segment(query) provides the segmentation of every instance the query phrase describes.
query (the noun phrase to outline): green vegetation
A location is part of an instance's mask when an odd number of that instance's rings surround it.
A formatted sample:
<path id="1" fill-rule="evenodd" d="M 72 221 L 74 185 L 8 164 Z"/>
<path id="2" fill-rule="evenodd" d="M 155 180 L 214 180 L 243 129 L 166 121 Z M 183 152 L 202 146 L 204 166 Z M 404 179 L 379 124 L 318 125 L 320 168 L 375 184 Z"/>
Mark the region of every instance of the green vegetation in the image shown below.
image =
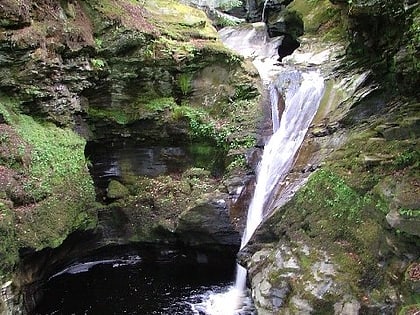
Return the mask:
<path id="1" fill-rule="evenodd" d="M 118 124 L 123 125 L 128 123 L 132 121 L 132 120 L 136 118 L 131 116 L 133 115 L 127 113 L 120 109 L 106 108 L 108 109 L 100 109 L 92 107 L 88 109 L 88 112 L 91 117 L 103 120 L 110 120 L 115 122 Z"/>
<path id="2" fill-rule="evenodd" d="M 223 10 L 229 10 L 236 7 L 240 7 L 242 5 L 242 1 L 240 0 L 219 0 L 217 1 L 216 2 L 216 6 L 222 9 Z"/>
<path id="3" fill-rule="evenodd" d="M 347 222 L 351 221 L 356 222 L 360 221 L 361 217 L 361 213 L 365 207 L 369 205 L 370 201 L 359 194 L 345 183 L 344 180 L 329 170 L 321 169 L 311 176 L 311 177 L 307 184 L 297 193 L 297 202 L 302 204 L 302 211 L 307 212 L 320 210 L 323 209 L 327 209 L 333 218 Z M 322 198 L 319 198 L 320 190 L 322 186 Z M 311 200 L 310 204 L 306 204 L 308 200 Z"/>
<path id="4" fill-rule="evenodd" d="M 420 166 L 420 153 L 419 151 L 409 147 L 405 151 L 398 153 L 394 160 L 393 161 L 393 165 L 394 165 L 396 169 L 401 169 L 405 168 L 409 166 L 418 167 Z"/>
<path id="5" fill-rule="evenodd" d="M 15 223 L 12 211 L 4 202 L 0 201 L 0 282 L 4 276 L 12 272 L 14 267 L 18 260 L 18 248 L 16 240 L 16 232 L 14 228 Z"/>
<path id="6" fill-rule="evenodd" d="M 188 95 L 191 92 L 192 88 L 192 75 L 187 73 L 182 73 L 178 78 L 178 84 L 182 94 L 184 96 Z"/>
<path id="7" fill-rule="evenodd" d="M 408 35 L 409 41 L 407 45 L 408 51 L 412 59 L 412 63 L 414 67 L 414 70 L 419 71 L 420 71 L 420 59 L 417 52 L 419 51 L 420 47 L 420 7 L 417 7 L 415 11 L 413 13 L 412 23 L 408 32 Z"/>
<path id="8" fill-rule="evenodd" d="M 176 105 L 176 104 L 174 99 L 170 97 L 166 98 L 157 98 L 150 101 L 145 105 L 146 110 L 151 112 L 154 113 L 158 112 L 162 112 L 168 109 L 168 110 L 172 110 Z"/>
<path id="9" fill-rule="evenodd" d="M 347 145 L 333 154 L 328 161 L 334 171 L 338 174 L 347 182 L 349 186 L 361 193 L 367 193 L 378 183 L 380 179 L 392 174 L 396 171 L 403 169 L 411 169 L 415 170 L 419 163 L 419 156 L 418 145 L 415 140 L 408 139 L 404 141 L 397 140 L 378 138 L 378 133 L 374 128 L 366 130 L 354 130 L 347 141 Z M 374 158 L 373 161 L 369 161 L 370 156 Z"/>
<path id="10" fill-rule="evenodd" d="M 216 39 L 217 36 L 216 31 L 208 21 L 207 17 L 203 11 L 191 7 L 187 5 L 182 4 L 178 1 L 170 0 L 160 0 L 156 1 L 146 1 L 145 8 L 150 15 L 152 20 L 158 21 L 154 26 L 159 29 L 160 33 L 175 39 L 183 41 L 193 38 L 202 39 Z"/>
<path id="11" fill-rule="evenodd" d="M 375 206 L 371 198 L 360 193 L 352 188 L 339 176 L 328 167 L 323 167 L 311 175 L 306 185 L 296 193 L 292 200 L 283 207 L 272 219 L 275 223 L 273 227 L 276 234 L 321 250 L 326 250 L 337 269 L 334 280 L 347 288 L 356 295 L 362 294 L 364 288 L 359 283 L 375 278 L 375 285 L 380 291 L 385 283 L 380 280 L 381 272 L 378 268 L 376 260 L 379 253 L 387 251 L 385 241 L 386 237 L 390 237 L 381 225 L 374 218 Z M 309 262 L 305 257 L 300 257 L 300 263 L 309 266 L 304 272 L 304 277 L 313 277 L 310 266 L 314 257 L 309 257 Z"/>
<path id="12" fill-rule="evenodd" d="M 215 144 L 221 148 L 227 148 L 228 144 L 228 137 L 230 133 L 229 128 L 223 126 L 219 127 L 216 126 L 216 123 L 204 110 L 191 107 L 187 105 L 183 105 L 173 108 L 173 119 L 178 120 L 184 119 L 188 120 L 189 126 L 191 130 L 191 135 L 192 139 L 201 140 L 205 139 L 210 140 L 215 142 Z"/>
<path id="13" fill-rule="evenodd" d="M 99 59 L 93 58 L 91 60 L 92 67 L 97 70 L 101 70 L 105 67 L 106 63 L 103 59 Z"/>
<path id="14" fill-rule="evenodd" d="M 235 21 L 231 19 L 229 19 L 223 16 L 217 16 L 214 23 L 218 26 L 222 28 L 225 27 L 233 26 L 238 25 L 238 22 Z"/>
<path id="15" fill-rule="evenodd" d="M 418 209 L 411 209 L 401 208 L 398 210 L 401 216 L 408 218 L 419 218 L 420 216 L 420 210 Z"/>
<path id="16" fill-rule="evenodd" d="M 83 79 L 102 83 L 104 77 L 110 80 L 111 92 L 115 92 L 113 80 L 117 80 L 123 97 L 113 97 L 111 106 L 94 106 L 94 102 L 87 109 L 90 121 L 94 125 L 98 121 L 117 130 L 120 125 L 128 129 L 131 123 L 143 120 L 156 124 L 156 130 L 161 130 L 171 124 L 180 129 L 180 134 L 188 134 L 190 142 L 204 144 L 193 148 L 199 166 L 208 167 L 208 154 L 223 165 L 226 152 L 253 145 L 254 137 L 247 132 L 254 129 L 257 93 L 248 73 L 242 75 L 242 58 L 223 46 L 217 38 L 217 32 L 203 12 L 171 0 L 146 1 L 126 0 L 92 0 L 63 7 L 68 19 L 64 22 L 54 16 L 34 21 L 23 32 L 13 29 L 12 43 L 28 49 L 42 47 L 33 53 L 35 63 L 44 58 L 53 58 L 48 55 L 50 47 L 55 59 L 52 63 L 44 62 L 38 78 L 42 77 L 49 68 L 63 65 L 59 57 L 65 49 L 74 52 L 74 68 L 63 66 L 63 80 L 70 80 L 78 92 L 86 88 L 72 72 L 77 70 L 79 60 L 75 50 L 85 48 L 81 63 L 89 62 L 92 69 L 83 68 Z M 52 82 L 48 80 L 35 86 L 23 83 L 19 87 L 28 102 L 34 102 L 39 115 L 46 118 L 38 119 L 22 114 L 17 103 L 5 98 L 0 99 L 0 114 L 7 122 L 7 133 L 0 134 L 0 148 L 16 145 L 11 158 L 0 155 L 0 167 L 7 169 L 7 177 L 3 184 L 8 186 L 12 181 L 13 189 L 0 193 L 0 277 L 13 271 L 21 248 L 41 249 L 47 247 L 57 247 L 73 230 L 90 228 L 96 224 L 95 195 L 84 154 L 85 141 L 63 125 L 59 127 L 47 121 L 56 121 L 50 111 L 59 110 L 52 101 L 46 105 L 43 98 L 57 96 L 50 89 Z M 161 178 L 167 185 L 147 187 L 151 190 L 140 197 L 141 189 L 127 180 L 122 183 L 129 190 L 129 194 L 121 186 L 111 185 L 110 197 L 117 199 L 120 204 L 129 203 L 134 217 L 138 199 L 144 200 L 148 193 L 157 193 L 153 201 L 163 213 L 177 197 L 183 202 L 191 190 L 198 191 L 190 201 L 202 194 L 215 190 L 219 183 L 212 182 L 210 172 L 201 171 L 206 175 L 183 178 L 181 188 L 175 179 Z M 229 94 L 219 96 L 215 105 L 201 106 L 200 100 L 192 105 L 192 86 L 197 72 L 213 64 L 225 68 L 228 77 L 223 84 Z M 152 210 L 144 201 L 144 219 L 149 218 Z M 68 119 L 62 124 L 71 124 L 73 108 L 69 108 Z M 240 4 L 240 1 L 224 1 L 224 7 Z M 33 9 L 36 14 L 47 8 L 46 4 Z M 45 45 L 47 35 L 58 45 Z M 50 31 L 46 22 L 55 23 Z"/>
<path id="17" fill-rule="evenodd" d="M 413 315 L 417 314 L 420 310 L 420 303 L 419 303 L 417 304 L 416 304 L 405 306 L 399 311 L 398 315 Z"/>

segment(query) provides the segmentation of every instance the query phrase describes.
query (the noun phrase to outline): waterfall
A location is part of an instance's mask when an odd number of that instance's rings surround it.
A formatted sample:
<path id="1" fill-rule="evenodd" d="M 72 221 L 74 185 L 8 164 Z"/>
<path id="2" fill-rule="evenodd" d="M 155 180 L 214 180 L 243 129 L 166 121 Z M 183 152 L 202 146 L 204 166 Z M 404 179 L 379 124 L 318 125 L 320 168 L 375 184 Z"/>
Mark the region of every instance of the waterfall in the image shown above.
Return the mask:
<path id="1" fill-rule="evenodd" d="M 276 92 L 276 97 L 271 98 L 276 104 L 271 107 L 277 111 L 278 95 L 277 89 L 281 91 L 285 99 L 285 109 L 281 117 L 281 121 L 272 124 L 278 127 L 265 146 L 262 158 L 257 168 L 257 176 L 254 194 L 248 210 L 246 226 L 241 242 L 241 249 L 246 245 L 263 219 L 265 214 L 271 210 L 272 197 L 278 184 L 283 181 L 293 165 L 295 158 L 310 125 L 316 113 L 324 91 L 324 82 L 322 76 L 316 71 L 303 72 L 292 69 L 281 71 L 273 84 L 272 90 Z M 244 267 L 237 265 L 235 284 L 228 292 L 211 296 L 203 308 L 208 315 L 224 315 L 247 314 L 244 310 L 244 297 L 246 293 L 246 283 L 247 271 Z"/>
<path id="2" fill-rule="evenodd" d="M 265 16 L 266 7 L 268 3 L 269 0 L 265 0 L 264 2 L 262 14 L 261 21 L 264 22 Z"/>
<path id="3" fill-rule="evenodd" d="M 318 72 L 314 71 L 308 72 L 301 72 L 297 70 L 292 70 L 280 73 L 275 83 L 277 87 L 285 90 L 285 109 L 278 128 L 269 140 L 264 149 L 262 158 L 257 168 L 257 174 L 256 185 L 253 198 L 249 206 L 245 231 L 242 238 L 241 249 L 247 244 L 254 232 L 262 221 L 265 213 L 270 212 L 270 198 L 275 191 L 276 186 L 285 179 L 294 162 L 295 157 L 300 146 L 318 108 L 324 89 L 324 84 L 323 79 Z M 239 284 L 244 288 L 246 275 L 241 271 L 237 274 L 236 286 L 239 290 Z M 276 104 L 271 108 L 277 112 L 277 99 L 275 98 Z M 273 122 L 273 130 L 277 127 L 278 122 Z"/>
<path id="4" fill-rule="evenodd" d="M 285 66 L 278 67 L 277 62 L 278 57 L 269 58 L 276 55 L 267 50 L 261 49 L 261 45 L 267 42 L 266 37 L 262 36 L 256 29 L 238 31 L 235 37 L 231 29 L 222 30 L 222 39 L 229 47 L 246 56 L 253 58 L 253 62 L 268 89 L 272 112 L 273 128 L 273 133 L 265 146 L 261 160 L 256 169 L 256 184 L 254 194 L 248 210 L 246 225 L 241 242 L 241 249 L 244 248 L 263 219 L 265 214 L 269 213 L 272 209 L 273 196 L 276 192 L 276 188 L 285 178 L 292 167 L 296 156 L 311 123 L 316 113 L 324 91 L 324 80 L 317 70 L 300 70 Z M 205 314 L 212 315 L 224 315 L 247 314 L 245 299 L 247 270 L 238 264 L 235 284 L 230 290 L 222 294 L 216 294 L 210 297 L 204 304 L 203 309 Z M 279 93 L 283 96 L 285 103 L 285 108 L 281 116 L 278 111 Z M 252 45 L 242 50 L 248 43 Z M 262 58 L 257 52 L 264 53 Z"/>
<path id="5" fill-rule="evenodd" d="M 272 126 L 273 132 L 274 133 L 279 129 L 280 123 L 280 118 L 278 105 L 279 103 L 279 98 L 277 89 L 274 84 L 270 84 L 269 87 L 269 96 L 271 107 Z"/>

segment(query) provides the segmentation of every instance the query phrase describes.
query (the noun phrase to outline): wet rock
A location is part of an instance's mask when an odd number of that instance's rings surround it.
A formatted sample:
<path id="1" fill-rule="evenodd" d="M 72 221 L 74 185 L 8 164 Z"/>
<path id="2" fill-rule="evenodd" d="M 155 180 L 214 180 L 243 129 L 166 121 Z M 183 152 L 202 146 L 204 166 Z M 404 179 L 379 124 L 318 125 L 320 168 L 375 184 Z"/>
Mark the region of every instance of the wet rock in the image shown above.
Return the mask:
<path id="1" fill-rule="evenodd" d="M 418 197 L 419 193 L 420 193 L 417 179 L 412 176 L 406 176 L 401 178 L 389 176 L 383 179 L 375 186 L 374 191 L 389 204 L 389 211 L 386 216 L 386 219 L 388 223 L 392 228 L 400 230 L 412 235 L 420 236 L 419 222 L 420 224 L 419 213 L 420 205 Z"/>
<path id="2" fill-rule="evenodd" d="M 229 215 L 229 210 L 226 202 L 228 195 L 219 193 L 212 193 L 207 195 L 203 196 L 202 200 L 197 203 L 197 205 L 185 211 L 180 215 L 178 224 L 176 228 L 175 232 L 184 243 L 195 246 L 208 245 L 224 245 L 239 246 L 240 242 L 240 235 L 234 228 Z"/>
<path id="3" fill-rule="evenodd" d="M 285 57 L 293 53 L 300 45 L 299 41 L 295 39 L 290 35 L 288 34 L 284 34 L 286 35 L 282 35 L 282 38 L 281 43 L 278 48 L 278 50 L 279 60 L 282 61 L 284 57 Z"/>
<path id="4" fill-rule="evenodd" d="M 20 305 L 16 303 L 17 299 L 17 297 L 14 291 L 13 285 L 13 281 L 8 281 L 4 283 L 0 283 L 0 311 L 1 313 L 6 315 L 19 314 L 23 314 L 23 311 Z"/>
<path id="5" fill-rule="evenodd" d="M 301 18 L 296 11 L 290 11 L 286 9 L 282 9 L 279 13 L 272 13 L 272 11 L 268 10 L 267 30 L 270 37 L 274 37 L 284 35 L 289 35 L 291 39 L 296 39 L 303 34 L 303 22 Z"/>
<path id="6" fill-rule="evenodd" d="M 379 155 L 367 155 L 363 156 L 363 161 L 365 165 L 368 169 L 379 165 L 391 160 L 392 156 L 383 155 L 377 154 Z"/>
<path id="7" fill-rule="evenodd" d="M 307 301 L 301 298 L 295 296 L 291 299 L 290 303 L 296 308 L 298 313 L 304 315 L 308 315 L 312 314 L 313 310 L 313 309 Z"/>
<path id="8" fill-rule="evenodd" d="M 255 301 L 258 311 L 267 312 L 267 310 L 278 310 L 285 311 L 298 309 L 301 314 L 310 314 L 316 306 L 312 300 L 302 298 L 303 291 L 313 297 L 314 301 L 317 301 L 324 298 L 327 293 L 332 293 L 332 287 L 338 284 L 333 280 L 336 274 L 335 267 L 329 261 L 325 254 L 319 253 L 323 259 L 315 262 L 308 268 L 306 259 L 312 259 L 314 253 L 313 249 L 309 249 L 306 244 L 299 244 L 297 248 L 295 243 L 294 248 L 283 245 L 277 248 L 275 253 L 266 248 L 257 251 L 248 262 L 249 266 L 249 273 L 252 285 Z M 304 259 L 297 258 L 301 255 L 308 257 Z"/>
<path id="9" fill-rule="evenodd" d="M 330 135 L 337 131 L 340 127 L 340 124 L 337 122 L 330 122 L 332 123 L 324 124 L 320 124 L 312 127 L 310 130 L 311 135 L 315 137 L 324 137 L 328 135 Z"/>
<path id="10" fill-rule="evenodd" d="M 419 137 L 420 133 L 420 118 L 415 116 L 413 117 L 408 117 L 403 120 L 400 124 L 395 123 L 381 124 L 374 129 L 384 138 L 389 141 L 396 140 L 401 140 Z"/>
<path id="11" fill-rule="evenodd" d="M 339 315 L 355 315 L 359 314 L 360 304 L 358 301 L 354 300 L 348 300 L 350 301 L 345 301 L 341 303 L 336 303 L 334 306 L 334 314 Z"/>
<path id="12" fill-rule="evenodd" d="M 392 210 L 386 215 L 386 219 L 390 226 L 394 228 L 409 234 L 413 235 L 420 236 L 420 228 L 419 230 L 420 219 L 417 218 L 420 210 L 413 210 L 412 215 L 416 217 L 410 218 L 406 218 L 397 211 L 396 210 Z"/>

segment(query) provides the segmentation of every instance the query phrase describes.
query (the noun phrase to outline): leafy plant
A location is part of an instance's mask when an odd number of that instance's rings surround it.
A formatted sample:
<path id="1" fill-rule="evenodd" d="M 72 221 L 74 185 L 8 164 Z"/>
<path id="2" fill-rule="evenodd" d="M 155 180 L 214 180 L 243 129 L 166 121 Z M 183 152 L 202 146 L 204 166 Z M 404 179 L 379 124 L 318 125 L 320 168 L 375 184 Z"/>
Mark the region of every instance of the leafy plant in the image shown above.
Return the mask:
<path id="1" fill-rule="evenodd" d="M 178 85 L 181 91 L 184 96 L 188 95 L 191 92 L 192 88 L 192 75 L 188 73 L 182 73 L 178 78 Z"/>
<path id="2" fill-rule="evenodd" d="M 228 145 L 228 137 L 231 133 L 228 128 L 217 128 L 215 123 L 208 115 L 205 111 L 190 107 L 186 105 L 174 107 L 173 113 L 173 117 L 175 120 L 186 119 L 188 120 L 192 138 L 197 139 L 208 139 L 214 141 L 218 147 L 227 149 Z"/>
<path id="3" fill-rule="evenodd" d="M 242 155 L 236 155 L 232 161 L 229 164 L 226 169 L 227 169 L 228 172 L 232 171 L 238 168 L 244 168 L 246 165 L 246 160 L 244 156 Z"/>
<path id="4" fill-rule="evenodd" d="M 239 24 L 238 22 L 232 19 L 227 18 L 223 16 L 217 16 L 216 19 L 215 24 L 221 27 L 223 27 L 234 26 Z"/>
<path id="5" fill-rule="evenodd" d="M 95 38 L 94 40 L 97 48 L 100 49 L 101 49 L 103 44 L 103 40 L 99 38 Z"/>
<path id="6" fill-rule="evenodd" d="M 100 59 L 92 58 L 91 61 L 92 66 L 94 69 L 101 70 L 105 67 L 105 61 L 102 59 Z"/>
<path id="7" fill-rule="evenodd" d="M 400 208 L 398 211 L 400 215 L 401 215 L 408 218 L 415 218 L 420 217 L 420 210 L 414 209 Z"/>
<path id="8" fill-rule="evenodd" d="M 419 161 L 420 157 L 420 155 L 418 151 L 410 149 L 409 149 L 405 151 L 399 154 L 398 154 L 393 163 L 399 169 L 407 167 Z"/>
<path id="9" fill-rule="evenodd" d="M 157 98 L 159 99 L 154 99 L 147 103 L 146 108 L 148 110 L 154 112 L 158 112 L 166 110 L 164 109 L 169 109 L 173 108 L 176 104 L 173 98 Z"/>

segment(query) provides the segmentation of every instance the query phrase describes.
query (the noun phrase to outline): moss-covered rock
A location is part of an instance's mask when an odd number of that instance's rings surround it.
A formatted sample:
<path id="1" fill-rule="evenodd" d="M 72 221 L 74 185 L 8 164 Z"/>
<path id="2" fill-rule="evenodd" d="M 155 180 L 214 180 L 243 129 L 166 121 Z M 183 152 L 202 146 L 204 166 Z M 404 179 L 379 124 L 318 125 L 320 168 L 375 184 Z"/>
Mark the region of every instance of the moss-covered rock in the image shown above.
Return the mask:
<path id="1" fill-rule="evenodd" d="M 84 229 L 93 228 L 96 223 L 96 212 L 94 208 L 95 195 L 93 184 L 87 169 L 84 154 L 85 141 L 69 129 L 61 129 L 51 124 L 34 120 L 32 117 L 20 114 L 11 99 L 2 97 L 0 104 L 0 110 L 5 118 L 5 124 L 1 124 L 2 134 L 4 138 L 1 145 L 2 166 L 0 166 L 1 210 L 0 231 L 3 236 L 0 243 L 1 264 L 0 269 L 0 278 L 9 277 L 15 269 L 19 259 L 18 251 L 24 249 L 38 250 L 47 247 L 57 247 L 72 232 L 78 229 Z M 8 153 L 4 150 L 5 146 L 11 149 Z"/>
<path id="2" fill-rule="evenodd" d="M 162 175 L 152 178 L 127 174 L 121 179 L 124 184 L 124 196 L 120 196 L 101 211 L 100 215 L 102 227 L 105 231 L 110 229 L 115 231 L 116 239 L 105 239 L 105 242 L 111 242 L 126 243 L 131 241 L 152 242 L 170 242 L 181 241 L 188 245 L 202 246 L 206 244 L 210 246 L 238 246 L 239 233 L 235 230 L 230 218 L 228 197 L 225 193 L 219 192 L 219 188 L 223 188 L 219 181 L 214 178 L 209 171 L 199 168 L 189 168 L 181 175 Z M 121 188 L 122 184 L 116 181 L 111 181 L 108 187 L 108 194 L 112 185 Z"/>
<path id="3" fill-rule="evenodd" d="M 412 95 L 418 98 L 418 93 L 414 87 L 418 85 L 418 76 L 414 74 L 419 72 L 419 51 L 418 40 L 420 31 L 419 26 L 419 15 L 420 9 L 415 2 L 387 1 L 349 1 L 339 4 L 343 9 L 342 18 L 346 20 L 347 39 L 349 43 L 347 52 L 350 58 L 362 64 L 368 64 L 379 80 L 390 86 L 396 86 L 400 92 L 406 95 Z"/>
<path id="4" fill-rule="evenodd" d="M 107 192 L 107 197 L 111 199 L 118 199 L 123 198 L 129 195 L 129 190 L 122 184 L 119 181 L 115 180 L 111 180 L 108 185 Z"/>

